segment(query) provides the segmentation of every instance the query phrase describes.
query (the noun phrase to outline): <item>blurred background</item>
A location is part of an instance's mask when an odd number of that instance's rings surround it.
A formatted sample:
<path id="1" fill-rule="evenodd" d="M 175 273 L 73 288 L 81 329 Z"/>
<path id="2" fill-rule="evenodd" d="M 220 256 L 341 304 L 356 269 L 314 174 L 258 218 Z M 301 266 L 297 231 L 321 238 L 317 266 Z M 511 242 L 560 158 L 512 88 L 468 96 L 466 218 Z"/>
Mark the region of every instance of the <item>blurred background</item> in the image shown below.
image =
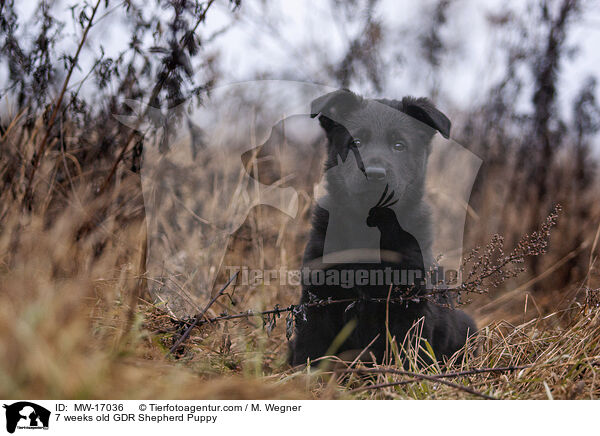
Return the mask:
<path id="1" fill-rule="evenodd" d="M 537 231 L 557 203 L 563 206 L 545 254 L 525 258 L 525 272 L 480 295 L 469 296 L 466 308 L 482 326 L 497 320 L 524 321 L 586 302 L 599 286 L 596 261 L 600 231 L 600 196 L 597 166 L 600 155 L 600 111 L 598 79 L 600 68 L 600 7 L 592 0 L 528 0 L 518 1 L 426 0 L 422 1 L 330 0 L 321 2 L 234 0 L 229 1 L 165 0 L 88 0 L 82 1 L 0 0 L 0 229 L 2 233 L 2 265 L 7 295 L 45 295 L 51 288 L 60 293 L 66 283 L 98 298 L 98 285 L 129 308 L 119 318 L 128 328 L 136 323 L 135 300 L 149 285 L 167 286 L 156 277 L 144 276 L 146 227 L 140 178 L 141 156 L 148 141 L 168 146 L 169 138 L 160 119 L 165 116 L 192 136 L 197 132 L 187 116 L 203 104 L 203 96 L 218 86 L 261 79 L 293 80 L 352 90 L 367 97 L 401 98 L 406 95 L 429 97 L 452 121 L 451 138 L 481 158 L 483 162 L 471 194 L 464 237 L 465 250 L 488 244 L 498 233 L 508 254 L 525 235 Z M 228 243 L 228 264 L 265 268 L 298 267 L 310 224 L 310 197 L 300 193 L 299 215 L 289 223 L 258 206 Z M 217 312 L 296 303 L 300 290 L 296 286 L 238 290 L 237 297 L 213 310 Z M 154 117 L 154 135 L 145 135 L 116 119 L 114 115 Z M 174 278 L 172 288 L 186 294 L 190 278 Z M 141 101 L 148 107 L 137 112 L 126 101 Z M 197 161 L 208 172 L 216 169 L 215 162 Z M 11 307 L 4 320 L 10 320 L 21 311 Z M 308 193 L 319 176 L 305 182 Z M 214 270 L 221 286 L 227 277 Z M 215 181 L 206 194 L 214 198 Z"/>

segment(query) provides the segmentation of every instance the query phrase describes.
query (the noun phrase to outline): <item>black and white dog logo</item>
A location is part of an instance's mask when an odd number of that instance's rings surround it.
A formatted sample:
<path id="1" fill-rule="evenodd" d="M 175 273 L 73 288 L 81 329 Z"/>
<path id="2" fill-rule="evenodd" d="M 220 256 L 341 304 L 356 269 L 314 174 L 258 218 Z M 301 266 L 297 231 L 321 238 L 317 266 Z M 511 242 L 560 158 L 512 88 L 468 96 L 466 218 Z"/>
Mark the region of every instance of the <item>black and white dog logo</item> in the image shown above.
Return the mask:
<path id="1" fill-rule="evenodd" d="M 6 410 L 6 428 L 9 433 L 14 433 L 16 429 L 48 429 L 51 412 L 43 407 L 31 402 L 22 401 L 7 405 L 2 405 Z"/>

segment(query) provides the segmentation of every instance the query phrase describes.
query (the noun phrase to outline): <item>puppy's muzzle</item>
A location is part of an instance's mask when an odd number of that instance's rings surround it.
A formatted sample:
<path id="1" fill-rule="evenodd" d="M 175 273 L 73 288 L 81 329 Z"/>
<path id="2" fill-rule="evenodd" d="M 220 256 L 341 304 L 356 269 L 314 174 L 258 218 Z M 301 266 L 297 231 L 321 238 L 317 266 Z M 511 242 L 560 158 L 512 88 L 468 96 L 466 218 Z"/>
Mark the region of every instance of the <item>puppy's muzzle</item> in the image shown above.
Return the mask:
<path id="1" fill-rule="evenodd" d="M 376 166 L 367 166 L 365 169 L 365 173 L 366 177 L 369 181 L 373 181 L 380 182 L 385 180 L 387 175 L 386 172 L 385 168 Z"/>

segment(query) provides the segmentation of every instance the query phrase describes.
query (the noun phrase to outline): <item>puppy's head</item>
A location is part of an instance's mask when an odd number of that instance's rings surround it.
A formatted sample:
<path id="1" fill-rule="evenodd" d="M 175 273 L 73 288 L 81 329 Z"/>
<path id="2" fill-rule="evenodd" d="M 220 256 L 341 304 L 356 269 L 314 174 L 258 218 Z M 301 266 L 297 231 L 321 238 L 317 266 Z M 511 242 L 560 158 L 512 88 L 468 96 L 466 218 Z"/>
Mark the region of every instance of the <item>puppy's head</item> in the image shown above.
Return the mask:
<path id="1" fill-rule="evenodd" d="M 364 99 L 347 90 L 340 90 L 322 96 L 313 101 L 311 107 L 311 117 L 317 117 L 328 138 L 328 154 L 325 167 L 328 187 L 332 195 L 354 202 L 360 207 L 371 205 L 380 195 L 386 185 L 395 192 L 400 204 L 406 205 L 420 200 L 423 194 L 427 162 L 433 135 L 438 132 L 448 139 L 450 130 L 450 120 L 427 99 L 406 97 L 401 100 L 378 100 Z"/>

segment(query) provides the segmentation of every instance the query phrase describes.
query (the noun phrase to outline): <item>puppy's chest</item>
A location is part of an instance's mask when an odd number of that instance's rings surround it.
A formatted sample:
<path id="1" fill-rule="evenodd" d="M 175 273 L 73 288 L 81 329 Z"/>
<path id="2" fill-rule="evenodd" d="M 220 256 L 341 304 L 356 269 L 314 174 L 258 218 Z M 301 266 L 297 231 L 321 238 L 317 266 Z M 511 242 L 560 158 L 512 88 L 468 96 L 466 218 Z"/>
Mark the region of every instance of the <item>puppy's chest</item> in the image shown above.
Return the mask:
<path id="1" fill-rule="evenodd" d="M 366 221 L 366 216 L 359 216 L 342 209 L 335 209 L 329 212 L 328 220 L 324 237 L 323 260 L 326 263 L 347 263 L 351 262 L 372 263 L 378 263 L 381 261 L 380 254 L 380 231 L 376 228 L 367 226 Z"/>
<path id="2" fill-rule="evenodd" d="M 323 241 L 323 262 L 328 263 L 349 263 L 353 262 L 366 263 L 381 263 L 380 252 L 382 248 L 402 253 L 407 247 L 402 242 L 402 238 L 398 237 L 396 228 L 386 232 L 385 228 L 371 227 L 367 225 L 368 210 L 361 214 L 341 207 L 329 209 L 327 214 L 320 215 L 321 222 L 319 226 L 322 231 L 321 237 Z M 415 233 L 413 236 L 418 239 L 419 235 Z"/>

